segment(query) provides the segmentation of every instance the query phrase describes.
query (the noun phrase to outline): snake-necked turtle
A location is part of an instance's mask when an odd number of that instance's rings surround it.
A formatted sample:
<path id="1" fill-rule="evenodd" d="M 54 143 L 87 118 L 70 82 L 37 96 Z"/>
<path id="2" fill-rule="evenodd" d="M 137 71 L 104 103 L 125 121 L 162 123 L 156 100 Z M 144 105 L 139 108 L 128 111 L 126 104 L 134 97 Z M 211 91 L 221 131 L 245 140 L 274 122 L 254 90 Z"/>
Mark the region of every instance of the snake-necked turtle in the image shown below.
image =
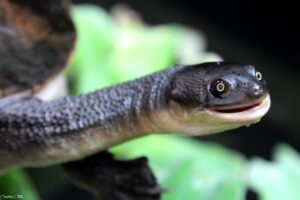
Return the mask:
<path id="1" fill-rule="evenodd" d="M 134 138 L 153 133 L 179 133 L 187 135 L 200 135 L 220 132 L 257 122 L 268 111 L 270 104 L 270 98 L 266 87 L 266 83 L 261 74 L 253 65 L 244 65 L 225 62 L 206 63 L 188 66 L 178 65 L 156 73 L 80 96 L 68 96 L 50 101 L 43 101 L 34 95 L 62 71 L 68 60 L 74 47 L 75 39 L 75 30 L 68 13 L 68 1 L 62 0 L 48 0 L 44 1 L 32 0 L 0 0 L 0 7 L 0 165 L 0 174 L 13 167 L 35 167 L 63 163 L 82 159 L 120 143 Z M 81 167 L 89 160 L 82 160 Z"/>

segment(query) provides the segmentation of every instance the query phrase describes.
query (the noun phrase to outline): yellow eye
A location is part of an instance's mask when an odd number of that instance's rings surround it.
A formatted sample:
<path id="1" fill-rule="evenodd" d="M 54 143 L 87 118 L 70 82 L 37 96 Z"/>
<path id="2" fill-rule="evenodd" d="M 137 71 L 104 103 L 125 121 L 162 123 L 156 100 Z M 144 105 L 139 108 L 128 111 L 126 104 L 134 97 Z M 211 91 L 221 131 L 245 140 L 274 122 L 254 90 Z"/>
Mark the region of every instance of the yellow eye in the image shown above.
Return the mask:
<path id="1" fill-rule="evenodd" d="M 225 84 L 223 82 L 219 82 L 216 87 L 217 91 L 219 92 L 223 92 L 225 89 Z"/>
<path id="2" fill-rule="evenodd" d="M 262 79 L 262 74 L 261 73 L 257 71 L 255 74 L 256 79 L 259 81 L 263 80 Z"/>
<path id="3" fill-rule="evenodd" d="M 218 98 L 225 98 L 230 92 L 230 88 L 227 82 L 222 80 L 223 79 L 219 79 L 212 81 L 212 82 L 210 86 L 210 91 L 212 95 Z"/>

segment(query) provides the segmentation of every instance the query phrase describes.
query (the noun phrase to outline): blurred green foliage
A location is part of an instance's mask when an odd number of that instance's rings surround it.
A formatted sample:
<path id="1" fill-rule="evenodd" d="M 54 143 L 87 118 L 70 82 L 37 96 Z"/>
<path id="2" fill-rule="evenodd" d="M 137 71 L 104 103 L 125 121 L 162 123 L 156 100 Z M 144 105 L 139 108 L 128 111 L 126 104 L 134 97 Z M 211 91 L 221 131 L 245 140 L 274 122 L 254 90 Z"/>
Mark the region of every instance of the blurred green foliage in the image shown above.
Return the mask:
<path id="1" fill-rule="evenodd" d="M 216 144 L 195 141 L 186 137 L 167 135 L 154 135 L 133 140 L 113 148 L 111 150 L 117 157 L 122 159 L 133 158 L 146 155 L 149 159 L 150 164 L 163 187 L 171 190 L 163 196 L 163 200 L 241 200 L 245 199 L 246 192 L 249 188 L 256 192 L 262 200 L 275 200 L 279 199 L 298 200 L 300 195 L 300 155 L 287 145 L 279 145 L 274 152 L 274 162 L 269 162 L 258 158 L 248 161 L 239 153 Z M 176 62 L 189 62 L 189 63 L 219 60 L 220 56 L 205 51 L 205 39 L 201 33 L 179 25 L 147 26 L 137 16 L 131 17 L 125 9 L 114 12 L 114 18 L 100 8 L 93 6 L 77 6 L 72 9 L 72 15 L 76 25 L 78 33 L 77 47 L 71 64 L 68 70 L 68 75 L 73 80 L 71 90 L 73 94 L 85 93 L 106 86 L 145 75 L 172 65 Z M 25 199 L 36 200 L 38 196 L 28 177 L 21 171 L 14 171 L 0 177 L 0 196 L 10 194 L 22 194 Z"/>
<path id="2" fill-rule="evenodd" d="M 172 200 L 187 199 L 192 200 L 196 199 L 223 200 L 233 199 L 242 200 L 245 193 L 245 184 L 244 169 L 245 161 L 241 155 L 215 144 L 201 142 L 197 142 L 191 139 L 184 137 L 165 135 L 158 135 L 146 137 L 131 141 L 112 149 L 112 152 L 117 154 L 119 158 L 132 158 L 145 155 L 149 158 L 150 165 L 155 172 L 160 182 L 164 187 L 168 188 L 172 191 L 164 195 L 164 200 Z"/>
<path id="3" fill-rule="evenodd" d="M 279 144 L 275 149 L 273 158 L 275 163 L 268 162 L 259 158 L 251 160 L 248 166 L 249 170 L 248 175 L 248 182 L 250 187 L 259 194 L 262 200 L 281 200 L 285 199 L 290 200 L 295 200 L 300 199 L 300 155 L 289 146 L 284 144 Z"/>
<path id="4" fill-rule="evenodd" d="M 30 179 L 27 175 L 27 174 L 20 170 L 16 171 L 11 171 L 2 176 L 0 176 L 0 199 L 21 199 L 38 200 L 39 198 L 33 185 Z"/>

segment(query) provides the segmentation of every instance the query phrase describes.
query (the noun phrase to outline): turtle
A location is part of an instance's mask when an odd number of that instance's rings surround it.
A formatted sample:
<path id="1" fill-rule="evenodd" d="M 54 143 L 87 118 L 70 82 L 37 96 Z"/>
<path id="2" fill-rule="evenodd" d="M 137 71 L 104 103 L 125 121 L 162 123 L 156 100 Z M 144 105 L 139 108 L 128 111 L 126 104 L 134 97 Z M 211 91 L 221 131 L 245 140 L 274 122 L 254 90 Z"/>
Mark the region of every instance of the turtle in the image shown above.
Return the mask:
<path id="1" fill-rule="evenodd" d="M 270 107 L 270 97 L 266 82 L 256 67 L 250 64 L 239 64 L 228 62 L 212 62 L 189 65 L 177 65 L 149 75 L 77 96 L 65 96 L 52 100 L 43 99 L 40 95 L 47 86 L 57 79 L 71 58 L 76 43 L 76 31 L 69 13 L 70 2 L 66 0 L 47 0 L 43 1 L 33 0 L 0 0 L 0 165 L 0 175 L 12 168 L 45 166 L 57 164 L 63 164 L 68 173 L 76 180 L 96 193 L 100 199 L 158 199 L 165 190 L 160 187 L 145 158 L 126 161 L 115 160 L 106 150 L 110 147 L 135 138 L 154 133 L 178 133 L 191 136 L 198 136 L 220 132 L 256 123 L 266 114 Z"/>

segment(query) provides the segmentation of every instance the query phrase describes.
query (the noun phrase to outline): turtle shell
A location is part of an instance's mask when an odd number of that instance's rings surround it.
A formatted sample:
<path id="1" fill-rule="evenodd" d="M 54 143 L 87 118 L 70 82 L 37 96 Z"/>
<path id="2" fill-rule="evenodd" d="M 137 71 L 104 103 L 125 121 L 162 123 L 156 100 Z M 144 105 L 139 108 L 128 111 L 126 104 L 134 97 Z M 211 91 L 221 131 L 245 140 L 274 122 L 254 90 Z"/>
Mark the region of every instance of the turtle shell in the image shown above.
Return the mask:
<path id="1" fill-rule="evenodd" d="M 76 36 L 74 26 L 68 14 L 69 4 L 69 0 L 28 0 L 24 1 L 16 0 L 1 0 L 0 3 L 0 98 L 24 92 L 36 92 L 43 88 L 45 84 L 53 79 L 63 70 L 67 63 L 73 50 Z"/>

